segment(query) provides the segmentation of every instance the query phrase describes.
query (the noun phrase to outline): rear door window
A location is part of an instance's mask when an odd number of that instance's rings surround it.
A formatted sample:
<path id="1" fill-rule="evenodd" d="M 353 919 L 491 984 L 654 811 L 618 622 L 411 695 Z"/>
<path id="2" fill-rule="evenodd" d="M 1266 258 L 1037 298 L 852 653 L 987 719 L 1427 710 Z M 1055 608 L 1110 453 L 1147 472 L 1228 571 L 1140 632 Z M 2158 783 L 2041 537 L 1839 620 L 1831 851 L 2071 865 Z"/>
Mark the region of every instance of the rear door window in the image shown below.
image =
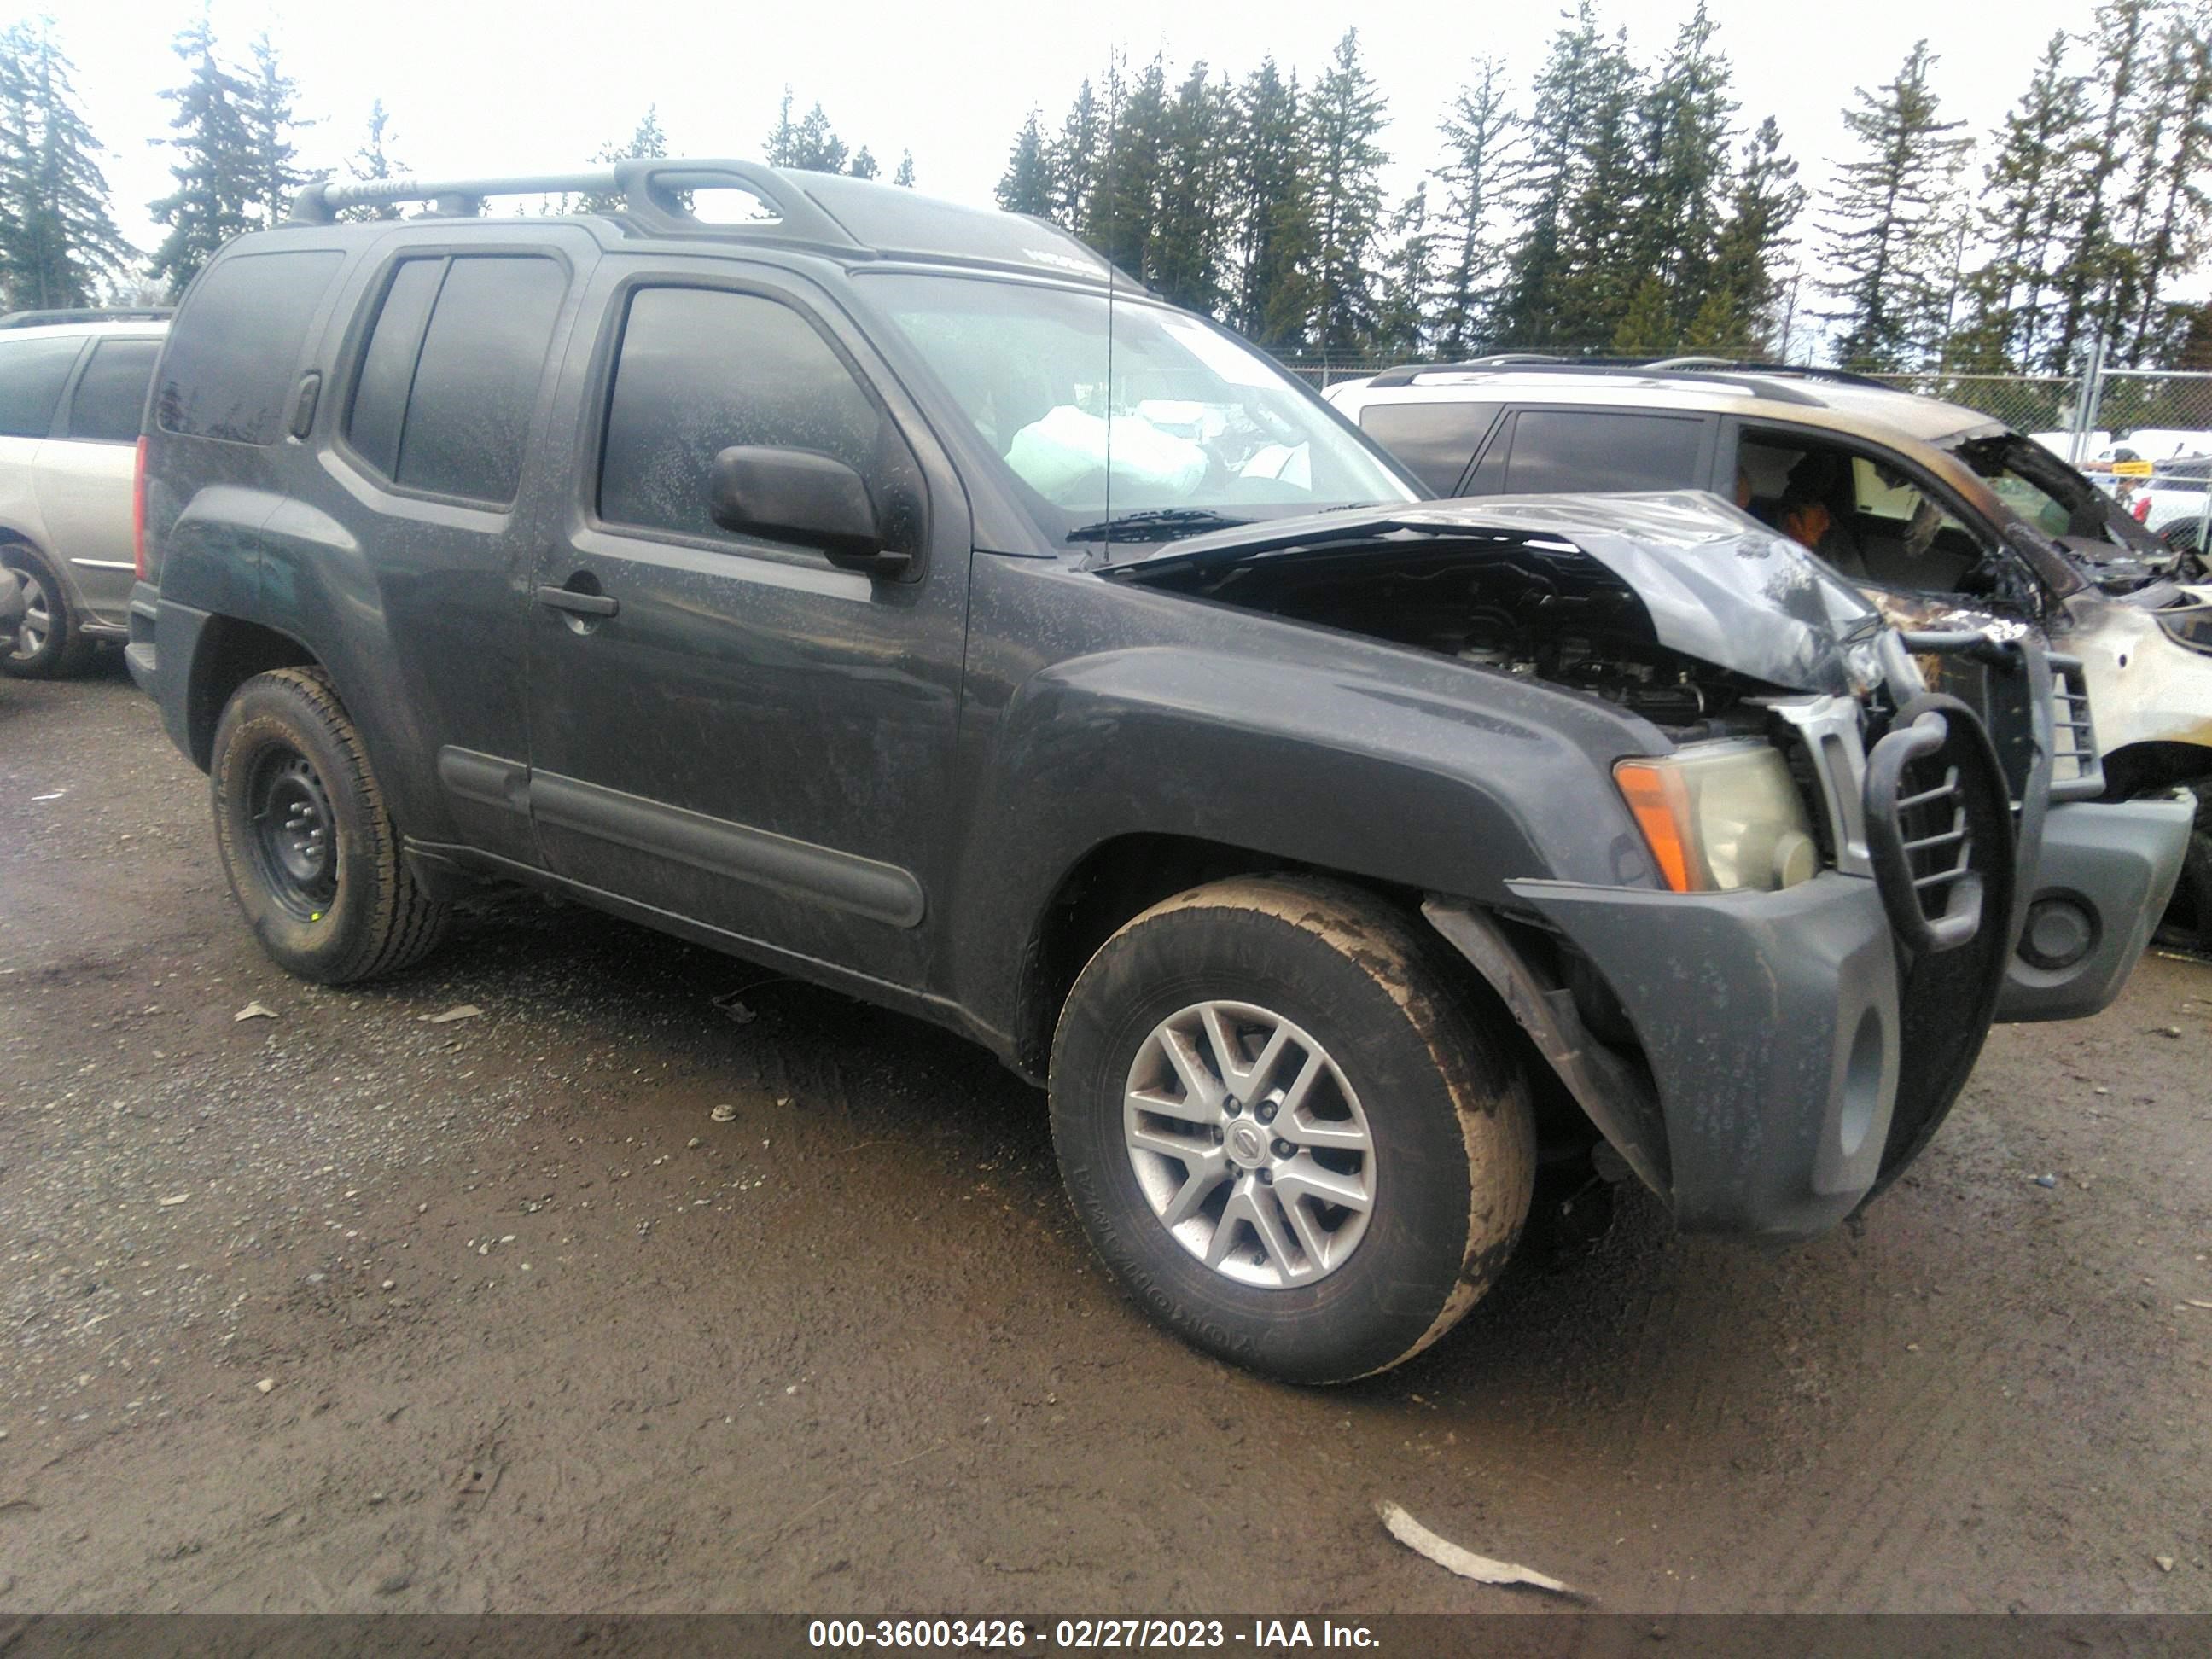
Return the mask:
<path id="1" fill-rule="evenodd" d="M 890 420 L 829 343 L 800 313 L 781 302 L 752 294 L 654 286 L 639 289 L 630 299 L 609 402 L 599 491 L 599 515 L 607 523 L 720 540 L 733 538 L 710 517 L 708 491 L 712 465 L 721 449 L 736 446 L 765 446 L 814 451 L 848 464 L 875 485 L 904 453 Z"/>
<path id="2" fill-rule="evenodd" d="M 1700 417 L 1581 410 L 1522 410 L 1515 418 L 1503 485 L 1505 493 L 1680 489 L 1702 487 L 1700 459 L 1709 424 Z"/>
<path id="3" fill-rule="evenodd" d="M 0 436 L 44 439 L 49 434 L 64 386 L 85 343 L 82 335 L 0 341 Z"/>
<path id="4" fill-rule="evenodd" d="M 223 258 L 200 277 L 175 323 L 161 368 L 155 405 L 155 420 L 163 430 L 182 435 L 264 446 L 276 442 L 283 429 L 308 331 L 324 295 L 344 259 L 337 251 L 299 250 Z"/>
<path id="5" fill-rule="evenodd" d="M 1453 495 L 1465 470 L 1494 422 L 1501 404 L 1494 402 L 1426 401 L 1370 404 L 1359 412 L 1360 428 L 1389 451 L 1437 495 Z"/>
<path id="6" fill-rule="evenodd" d="M 65 435 L 73 441 L 119 443 L 133 443 L 139 434 L 149 390 L 161 349 L 160 339 L 106 339 L 97 343 L 72 396 Z"/>
<path id="7" fill-rule="evenodd" d="M 365 463 L 402 488 L 504 507 L 514 499 L 531 420 L 569 279 L 561 262 L 538 255 L 417 258 L 401 261 L 387 283 L 356 374 L 347 425 L 347 440 Z"/>

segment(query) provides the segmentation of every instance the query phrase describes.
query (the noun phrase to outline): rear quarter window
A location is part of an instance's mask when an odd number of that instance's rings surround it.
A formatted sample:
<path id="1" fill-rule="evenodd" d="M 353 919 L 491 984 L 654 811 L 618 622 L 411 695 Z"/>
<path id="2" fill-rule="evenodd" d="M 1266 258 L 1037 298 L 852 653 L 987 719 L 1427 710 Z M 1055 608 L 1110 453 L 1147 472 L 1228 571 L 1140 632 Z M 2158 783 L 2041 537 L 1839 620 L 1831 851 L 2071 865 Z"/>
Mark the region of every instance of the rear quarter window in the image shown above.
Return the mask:
<path id="1" fill-rule="evenodd" d="M 75 441 L 126 443 L 137 440 L 161 343 L 151 338 L 100 341 L 79 380 L 71 401 L 66 435 Z"/>
<path id="2" fill-rule="evenodd" d="M 0 341 L 0 436 L 43 439 L 48 435 L 64 386 L 84 343 L 81 334 L 64 337 Z"/>
<path id="3" fill-rule="evenodd" d="M 200 278 L 173 326 L 161 366 L 155 410 L 161 430 L 181 435 L 263 446 L 275 442 L 282 432 L 310 325 L 344 257 L 334 249 L 247 254 L 220 261 Z"/>

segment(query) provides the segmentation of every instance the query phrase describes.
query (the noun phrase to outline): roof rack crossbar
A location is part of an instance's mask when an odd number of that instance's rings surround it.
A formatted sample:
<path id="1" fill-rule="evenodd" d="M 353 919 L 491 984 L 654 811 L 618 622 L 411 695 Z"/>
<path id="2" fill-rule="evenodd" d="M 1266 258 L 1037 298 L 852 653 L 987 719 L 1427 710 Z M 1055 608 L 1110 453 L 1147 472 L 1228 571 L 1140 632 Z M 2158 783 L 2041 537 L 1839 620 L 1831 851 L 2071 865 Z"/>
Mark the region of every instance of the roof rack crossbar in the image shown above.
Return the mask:
<path id="1" fill-rule="evenodd" d="M 475 216 L 489 197 L 526 195 L 617 196 L 623 199 L 622 215 L 650 232 L 677 234 L 742 228 L 705 222 L 696 216 L 685 198 L 695 191 L 736 190 L 757 198 L 768 211 L 758 226 L 763 234 L 846 247 L 859 246 L 857 240 L 788 175 L 755 162 L 720 159 L 645 158 L 566 173 L 428 180 L 405 179 L 308 184 L 295 193 L 289 223 L 328 226 L 344 207 L 428 201 L 434 216 Z"/>

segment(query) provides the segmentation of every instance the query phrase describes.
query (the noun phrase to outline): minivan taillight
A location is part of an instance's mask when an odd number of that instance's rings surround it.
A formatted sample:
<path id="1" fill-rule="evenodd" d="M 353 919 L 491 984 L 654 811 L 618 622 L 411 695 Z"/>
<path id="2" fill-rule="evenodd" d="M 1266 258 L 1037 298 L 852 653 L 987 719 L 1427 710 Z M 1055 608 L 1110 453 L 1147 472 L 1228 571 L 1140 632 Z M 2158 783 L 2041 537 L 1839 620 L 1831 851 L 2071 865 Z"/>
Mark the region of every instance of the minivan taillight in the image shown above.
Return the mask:
<path id="1" fill-rule="evenodd" d="M 2132 507 L 2132 516 L 2139 522 L 2147 522 L 2149 508 L 2151 504 L 2148 494 L 2138 497 Z"/>
<path id="2" fill-rule="evenodd" d="M 149 580 L 145 532 L 146 509 L 146 470 L 147 441 L 142 434 L 136 444 L 132 498 L 132 528 L 136 576 L 140 582 Z"/>

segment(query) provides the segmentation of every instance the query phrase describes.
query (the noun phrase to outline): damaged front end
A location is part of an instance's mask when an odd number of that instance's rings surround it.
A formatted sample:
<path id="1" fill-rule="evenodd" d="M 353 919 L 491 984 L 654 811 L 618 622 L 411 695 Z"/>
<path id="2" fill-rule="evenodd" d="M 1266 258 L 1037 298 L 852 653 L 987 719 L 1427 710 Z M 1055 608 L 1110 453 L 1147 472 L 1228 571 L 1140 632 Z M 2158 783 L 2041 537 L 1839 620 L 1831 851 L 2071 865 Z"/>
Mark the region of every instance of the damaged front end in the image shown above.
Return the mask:
<path id="1" fill-rule="evenodd" d="M 1782 1239 L 1808 1237 L 1834 1224 L 1905 1167 L 1934 1133 L 1973 1066 L 2002 994 L 2051 791 L 2053 697 L 2039 649 L 1957 632 L 1904 638 L 1801 549 L 1707 495 L 1540 497 L 1351 512 L 1193 537 L 1102 575 L 1396 643 L 1635 711 L 1651 726 L 1649 753 L 1618 757 L 1613 781 L 1653 854 L 1654 878 L 1641 886 L 1595 885 L 1507 872 L 1508 905 L 1431 894 L 1425 914 L 1493 988 L 1620 1160 L 1668 1201 L 1683 1229 Z M 1989 693 L 2018 709 L 2033 756 L 2015 787 L 1976 708 L 1929 688 L 1916 659 L 1975 659 Z"/>

